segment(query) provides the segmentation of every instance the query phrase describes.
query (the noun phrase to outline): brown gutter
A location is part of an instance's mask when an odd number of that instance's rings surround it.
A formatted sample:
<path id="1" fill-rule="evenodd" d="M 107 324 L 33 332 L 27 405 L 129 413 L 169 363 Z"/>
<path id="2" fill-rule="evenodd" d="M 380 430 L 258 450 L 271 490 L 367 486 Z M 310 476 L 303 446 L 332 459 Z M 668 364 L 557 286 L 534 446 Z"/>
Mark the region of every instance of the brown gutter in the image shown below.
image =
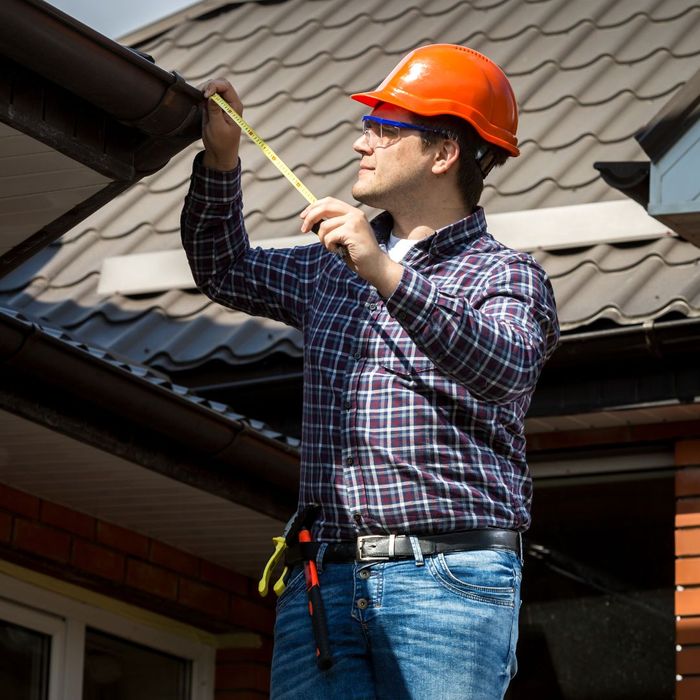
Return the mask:
<path id="1" fill-rule="evenodd" d="M 280 519 L 286 519 L 295 507 L 298 487 L 298 450 L 296 446 L 254 429 L 225 406 L 207 401 L 145 369 L 121 363 L 105 353 L 68 340 L 59 332 L 49 332 L 17 315 L 0 310 L 0 406 L 84 442 L 194 486 Z"/>
<path id="2" fill-rule="evenodd" d="M 122 122 L 136 127 L 150 135 L 159 136 L 188 133 L 195 139 L 199 132 L 198 108 L 201 98 L 199 91 L 185 82 L 179 75 L 161 69 L 142 55 L 111 40 L 41 0 L 3 0 L 0 4 L 0 45 L 4 55 L 98 107 Z"/>

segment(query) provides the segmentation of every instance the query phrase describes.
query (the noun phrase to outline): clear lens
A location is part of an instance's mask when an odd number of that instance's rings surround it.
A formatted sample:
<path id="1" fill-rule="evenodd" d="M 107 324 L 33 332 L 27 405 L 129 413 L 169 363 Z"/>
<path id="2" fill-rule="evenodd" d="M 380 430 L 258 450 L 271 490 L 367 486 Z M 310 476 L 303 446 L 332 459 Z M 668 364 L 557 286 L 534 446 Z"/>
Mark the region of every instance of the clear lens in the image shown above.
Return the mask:
<path id="1" fill-rule="evenodd" d="M 387 147 L 398 141 L 400 137 L 400 127 L 380 122 L 368 118 L 363 119 L 363 134 L 367 140 L 371 148 L 380 148 Z"/>

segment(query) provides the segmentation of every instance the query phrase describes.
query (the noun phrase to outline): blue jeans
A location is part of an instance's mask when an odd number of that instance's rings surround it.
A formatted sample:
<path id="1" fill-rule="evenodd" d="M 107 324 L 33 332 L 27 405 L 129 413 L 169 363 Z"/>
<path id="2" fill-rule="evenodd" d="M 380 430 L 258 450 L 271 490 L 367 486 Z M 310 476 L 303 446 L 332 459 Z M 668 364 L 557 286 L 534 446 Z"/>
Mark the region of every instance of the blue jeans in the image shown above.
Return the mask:
<path id="1" fill-rule="evenodd" d="M 433 555 L 422 560 L 399 560 L 377 563 L 329 563 L 320 574 L 320 586 L 325 608 L 334 663 L 330 670 L 320 671 L 315 662 L 315 644 L 308 610 L 303 569 L 296 567 L 278 603 L 271 681 L 272 700 L 382 700 L 421 699 L 442 700 L 501 700 L 516 669 L 515 652 L 520 602 L 521 563 L 517 554 L 504 550 L 482 550 Z"/>

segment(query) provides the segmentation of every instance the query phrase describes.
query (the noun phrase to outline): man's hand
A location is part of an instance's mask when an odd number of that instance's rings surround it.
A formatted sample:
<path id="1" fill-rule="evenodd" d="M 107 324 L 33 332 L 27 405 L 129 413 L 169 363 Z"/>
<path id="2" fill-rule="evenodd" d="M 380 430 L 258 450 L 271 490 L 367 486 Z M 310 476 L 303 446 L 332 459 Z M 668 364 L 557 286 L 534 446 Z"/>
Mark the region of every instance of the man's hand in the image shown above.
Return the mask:
<path id="1" fill-rule="evenodd" d="M 228 171 L 237 167 L 241 130 L 220 107 L 208 98 L 217 92 L 238 114 L 242 114 L 243 107 L 240 98 L 228 80 L 220 78 L 207 81 L 200 88 L 206 101 L 203 116 L 202 133 L 205 149 L 203 165 L 207 167 L 222 171 Z"/>
<path id="2" fill-rule="evenodd" d="M 303 220 L 301 228 L 302 232 L 308 232 L 317 221 L 320 225 L 318 233 L 320 241 L 329 251 L 334 252 L 341 246 L 347 251 L 345 261 L 351 269 L 375 287 L 384 298 L 388 298 L 396 288 L 403 273 L 403 266 L 391 260 L 378 245 L 376 238 L 364 212 L 338 199 L 327 197 L 307 206 L 300 215 Z"/>

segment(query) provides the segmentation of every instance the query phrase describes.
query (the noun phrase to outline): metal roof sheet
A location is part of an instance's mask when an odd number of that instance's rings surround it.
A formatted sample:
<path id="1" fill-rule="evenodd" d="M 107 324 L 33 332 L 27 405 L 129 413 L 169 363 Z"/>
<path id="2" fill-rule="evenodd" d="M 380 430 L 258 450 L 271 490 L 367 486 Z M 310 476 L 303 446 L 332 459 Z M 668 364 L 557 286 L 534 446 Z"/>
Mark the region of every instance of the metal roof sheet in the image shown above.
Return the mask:
<path id="1" fill-rule="evenodd" d="M 338 0 L 290 0 L 271 4 L 244 3 L 199 20 L 190 19 L 139 47 L 195 84 L 214 74 L 230 77 L 245 100 L 247 119 L 317 195 L 331 194 L 348 200 L 355 177 L 356 157 L 351 148 L 363 107 L 346 98 L 349 92 L 373 87 L 411 47 L 431 41 L 464 43 L 483 51 L 502 65 L 512 81 L 521 108 L 520 139 L 522 155 L 494 173 L 481 200 L 488 214 L 616 200 L 621 195 L 603 182 L 593 165 L 594 161 L 647 159 L 633 136 L 697 70 L 700 54 L 700 3 L 687 0 L 595 0 L 585 3 L 568 0 L 480 0 L 468 3 L 451 0 L 365 0 L 351 4 Z M 179 248 L 179 210 L 188 186 L 192 156 L 202 145 L 196 143 L 175 156 L 167 167 L 137 184 L 0 283 L 0 303 L 68 329 L 73 336 L 166 370 L 188 368 L 214 357 L 233 364 L 255 361 L 276 350 L 299 357 L 302 338 L 292 329 L 219 308 L 194 291 L 172 291 L 134 296 L 96 294 L 103 259 Z M 668 238 L 642 245 L 615 244 L 587 246 L 561 251 L 537 251 L 537 256 L 552 276 L 564 328 L 572 331 L 602 319 L 617 324 L 637 324 L 672 312 L 700 315 L 697 278 L 698 250 L 678 239 Z M 245 216 L 253 241 L 293 235 L 303 202 L 251 142 L 242 145 Z"/>

